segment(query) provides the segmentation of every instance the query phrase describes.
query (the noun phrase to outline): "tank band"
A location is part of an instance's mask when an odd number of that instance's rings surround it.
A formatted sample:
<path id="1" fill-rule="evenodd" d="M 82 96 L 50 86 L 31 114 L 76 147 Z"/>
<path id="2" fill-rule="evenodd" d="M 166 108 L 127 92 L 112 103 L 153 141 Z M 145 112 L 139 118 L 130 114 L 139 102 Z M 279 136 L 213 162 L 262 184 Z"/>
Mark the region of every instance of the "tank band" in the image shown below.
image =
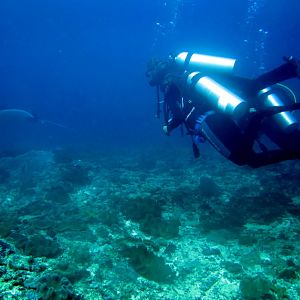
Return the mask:
<path id="1" fill-rule="evenodd" d="M 191 82 L 191 88 L 194 88 L 197 83 L 202 76 L 203 78 L 203 76 L 199 71 L 197 74 L 192 77 Z"/>
<path id="2" fill-rule="evenodd" d="M 188 53 L 184 63 L 184 66 L 185 70 L 188 70 L 189 68 L 190 61 L 193 54 L 194 53 Z"/>

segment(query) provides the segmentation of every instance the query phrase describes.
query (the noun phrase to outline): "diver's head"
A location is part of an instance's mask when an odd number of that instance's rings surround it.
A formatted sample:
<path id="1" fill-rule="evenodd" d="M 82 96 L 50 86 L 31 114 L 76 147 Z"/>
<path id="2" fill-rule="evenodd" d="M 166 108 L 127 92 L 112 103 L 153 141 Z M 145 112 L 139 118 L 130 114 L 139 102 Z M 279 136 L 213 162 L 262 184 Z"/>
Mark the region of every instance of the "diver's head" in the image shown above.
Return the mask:
<path id="1" fill-rule="evenodd" d="M 150 86 L 157 86 L 162 84 L 164 80 L 164 78 L 168 72 L 169 62 L 156 59 L 157 58 L 153 58 L 148 61 L 145 74 L 148 79 Z"/>

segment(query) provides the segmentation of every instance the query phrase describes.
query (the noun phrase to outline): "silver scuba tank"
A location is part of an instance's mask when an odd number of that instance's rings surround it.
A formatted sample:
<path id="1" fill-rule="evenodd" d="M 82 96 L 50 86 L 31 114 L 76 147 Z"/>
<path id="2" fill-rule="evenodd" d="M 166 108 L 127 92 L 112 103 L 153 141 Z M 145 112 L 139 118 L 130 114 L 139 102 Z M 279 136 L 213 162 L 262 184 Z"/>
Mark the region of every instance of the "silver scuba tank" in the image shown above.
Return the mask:
<path id="1" fill-rule="evenodd" d="M 248 102 L 244 100 L 240 97 L 236 95 L 226 88 L 208 76 L 204 76 L 199 72 L 191 72 L 187 77 L 187 85 L 190 91 L 197 97 L 205 97 L 213 109 L 223 112 L 227 114 L 236 119 L 243 117 L 247 112 L 249 108 L 248 106 Z"/>
<path id="2" fill-rule="evenodd" d="M 287 133 L 289 133 L 293 131 L 298 128 L 299 124 L 298 120 L 293 115 L 291 112 L 287 111 L 288 112 L 283 112 L 276 114 L 270 118 L 278 125 L 278 126 L 281 130 Z M 283 99 L 282 99 L 277 95 L 275 93 L 270 87 L 267 87 L 260 91 L 258 95 L 262 100 L 262 104 L 266 107 L 278 106 L 282 106 L 286 105 Z"/>
<path id="3" fill-rule="evenodd" d="M 219 57 L 215 56 L 204 55 L 195 53 L 182 52 L 175 57 L 175 61 L 178 66 L 182 69 L 189 71 L 198 71 L 207 72 L 211 71 L 215 73 L 231 73 L 234 68 L 236 60 L 235 59 Z"/>

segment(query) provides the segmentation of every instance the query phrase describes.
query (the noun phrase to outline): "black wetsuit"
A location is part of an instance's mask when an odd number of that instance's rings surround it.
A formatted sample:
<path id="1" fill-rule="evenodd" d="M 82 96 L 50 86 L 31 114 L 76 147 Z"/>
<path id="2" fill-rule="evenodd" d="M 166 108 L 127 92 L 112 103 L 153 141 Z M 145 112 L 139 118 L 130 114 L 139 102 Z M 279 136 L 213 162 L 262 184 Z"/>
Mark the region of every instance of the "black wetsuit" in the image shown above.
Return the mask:
<path id="1" fill-rule="evenodd" d="M 272 109 L 267 109 L 249 115 L 244 125 L 240 126 L 227 115 L 219 112 L 205 116 L 205 120 L 202 125 L 202 130 L 201 135 L 205 137 L 216 149 L 233 162 L 239 165 L 248 165 L 252 167 L 257 167 L 290 159 L 296 159 L 300 158 L 300 130 L 296 130 L 289 134 L 278 133 L 274 132 L 273 128 L 264 128 L 273 141 L 278 145 L 279 149 L 267 149 L 259 140 L 258 135 L 261 129 L 261 124 L 264 119 L 274 114 L 278 108 Z M 164 105 L 165 122 L 169 133 L 180 125 L 184 123 L 190 134 L 195 133 L 195 126 L 199 117 L 205 115 L 211 108 L 207 105 L 207 101 L 193 101 L 186 97 L 178 84 L 174 81 L 167 84 L 164 88 L 164 94 L 165 98 Z M 217 80 L 251 103 L 256 101 L 258 92 L 263 89 L 277 83 L 297 76 L 296 67 L 290 63 L 284 63 L 283 65 L 254 79 L 250 79 L 239 77 L 232 75 L 220 76 L 216 75 Z M 258 152 L 253 149 L 256 140 L 262 150 Z M 299 103 L 293 109 L 299 109 Z"/>

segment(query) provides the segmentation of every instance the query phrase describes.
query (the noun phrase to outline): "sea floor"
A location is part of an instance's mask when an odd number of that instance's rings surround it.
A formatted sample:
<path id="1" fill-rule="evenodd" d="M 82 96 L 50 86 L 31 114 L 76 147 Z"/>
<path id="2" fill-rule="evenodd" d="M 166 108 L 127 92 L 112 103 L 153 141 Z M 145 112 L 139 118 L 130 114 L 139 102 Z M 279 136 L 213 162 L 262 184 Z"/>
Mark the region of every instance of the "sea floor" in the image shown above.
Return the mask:
<path id="1" fill-rule="evenodd" d="M 4 157 L 0 159 L 0 299 L 118 299 L 211 300 L 300 299 L 300 161 L 287 162 L 254 170 L 246 167 L 237 167 L 218 156 L 206 153 L 197 161 L 192 159 L 188 149 L 174 150 L 157 149 L 142 152 L 126 150 L 111 154 L 72 153 L 62 149 L 54 151 L 33 151 L 14 157 Z"/>

